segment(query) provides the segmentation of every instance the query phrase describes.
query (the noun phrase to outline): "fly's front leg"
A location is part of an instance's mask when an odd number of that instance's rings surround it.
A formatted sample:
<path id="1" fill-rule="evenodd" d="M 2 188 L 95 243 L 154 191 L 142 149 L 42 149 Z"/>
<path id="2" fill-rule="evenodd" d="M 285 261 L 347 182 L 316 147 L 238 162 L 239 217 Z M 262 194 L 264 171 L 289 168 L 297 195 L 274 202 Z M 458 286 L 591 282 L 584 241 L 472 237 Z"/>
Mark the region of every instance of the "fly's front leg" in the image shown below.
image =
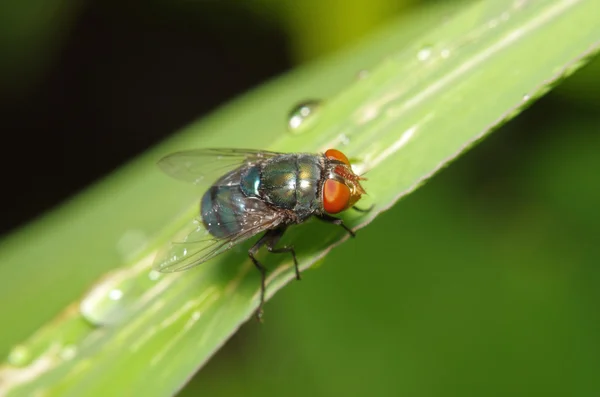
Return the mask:
<path id="1" fill-rule="evenodd" d="M 319 215 L 315 215 L 316 217 L 322 221 L 333 224 L 338 225 L 345 229 L 350 235 L 351 237 L 355 237 L 355 232 L 353 231 L 343 223 L 342 219 L 336 218 L 332 216 L 325 214 L 321 214 Z"/>
<path id="2" fill-rule="evenodd" d="M 352 206 L 352 210 L 353 209 L 358 212 L 367 213 L 371 211 L 374 207 L 374 204 L 373 204 L 367 208 L 366 209 L 355 206 Z"/>

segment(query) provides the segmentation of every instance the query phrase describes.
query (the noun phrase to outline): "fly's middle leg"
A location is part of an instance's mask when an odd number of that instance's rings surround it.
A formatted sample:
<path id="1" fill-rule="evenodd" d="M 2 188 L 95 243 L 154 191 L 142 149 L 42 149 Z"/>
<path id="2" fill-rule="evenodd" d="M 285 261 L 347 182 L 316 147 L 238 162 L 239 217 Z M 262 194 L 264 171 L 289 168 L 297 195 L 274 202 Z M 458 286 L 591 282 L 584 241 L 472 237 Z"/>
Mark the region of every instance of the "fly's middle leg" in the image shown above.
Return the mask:
<path id="1" fill-rule="evenodd" d="M 293 259 L 296 278 L 298 280 L 302 279 L 301 278 L 297 260 L 295 251 L 293 246 L 285 246 L 278 248 L 274 247 L 283 235 L 285 231 L 285 227 L 281 227 L 273 230 L 273 236 L 266 244 L 269 252 L 274 253 L 290 253 Z"/>

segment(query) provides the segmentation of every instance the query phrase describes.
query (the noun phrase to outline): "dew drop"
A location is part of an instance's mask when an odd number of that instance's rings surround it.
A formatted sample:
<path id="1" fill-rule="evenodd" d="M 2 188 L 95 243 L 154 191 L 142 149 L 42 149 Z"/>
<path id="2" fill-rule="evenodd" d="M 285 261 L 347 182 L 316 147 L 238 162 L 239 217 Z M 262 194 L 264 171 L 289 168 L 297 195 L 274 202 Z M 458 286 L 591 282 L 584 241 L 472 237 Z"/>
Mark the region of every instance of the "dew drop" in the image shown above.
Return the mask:
<path id="1" fill-rule="evenodd" d="M 8 363 L 13 366 L 20 367 L 27 365 L 31 359 L 31 352 L 26 346 L 22 345 L 16 345 L 10 352 L 7 359 Z"/>
<path id="2" fill-rule="evenodd" d="M 300 133 L 305 130 L 310 120 L 314 119 L 315 114 L 317 113 L 321 106 L 323 102 L 316 100 L 307 100 L 296 105 L 291 111 L 288 116 L 288 130 L 293 133 L 296 134 Z"/>
<path id="3" fill-rule="evenodd" d="M 199 311 L 194 311 L 191 316 L 191 318 L 194 322 L 195 321 L 199 320 L 201 316 L 201 312 Z"/>
<path id="4" fill-rule="evenodd" d="M 101 283 L 93 288 L 83 299 L 80 303 L 80 313 L 89 323 L 95 326 L 102 326 L 112 324 L 118 321 L 122 316 L 124 311 L 123 308 L 124 295 L 123 290 L 114 288 L 110 285 Z"/>
<path id="5" fill-rule="evenodd" d="M 441 49 L 440 56 L 445 59 L 449 57 L 450 55 L 450 50 L 448 49 L 443 49 L 442 51 Z"/>
<path id="6" fill-rule="evenodd" d="M 148 278 L 152 281 L 156 281 L 157 280 L 161 277 L 161 273 L 155 270 L 151 270 L 148 274 Z"/>
<path id="7" fill-rule="evenodd" d="M 361 70 L 357 73 L 357 78 L 360 80 L 367 79 L 365 78 L 369 77 L 369 71 L 365 69 Z"/>
<path id="8" fill-rule="evenodd" d="M 372 120 L 378 116 L 380 112 L 380 108 L 378 106 L 372 105 L 367 105 L 365 108 L 361 109 L 359 115 L 358 120 L 357 120 L 359 124 L 363 124 L 367 123 Z"/>
<path id="9" fill-rule="evenodd" d="M 340 143 L 345 146 L 347 146 L 350 142 L 350 138 L 345 134 L 341 134 L 339 137 Z"/>
<path id="10" fill-rule="evenodd" d="M 88 292 L 81 301 L 79 307 L 80 314 L 93 326 L 101 326 L 110 325 L 120 321 L 127 317 L 142 301 L 142 297 L 146 291 L 154 286 L 159 276 L 158 272 L 154 270 L 150 270 L 145 266 L 121 269 L 109 274 L 103 279 L 96 283 Z"/>
<path id="11" fill-rule="evenodd" d="M 147 236 L 143 231 L 139 230 L 129 230 L 124 233 L 118 241 L 116 245 L 116 249 L 123 258 L 127 259 L 135 255 L 141 251 L 145 247 L 147 243 Z"/>
<path id="12" fill-rule="evenodd" d="M 60 357 L 65 361 L 73 359 L 76 355 L 77 351 L 77 348 L 73 345 L 67 345 L 62 349 L 60 353 Z"/>
<path id="13" fill-rule="evenodd" d="M 112 289 L 109 293 L 108 295 L 111 300 L 116 301 L 120 300 L 123 296 L 123 291 L 119 289 Z"/>
<path id="14" fill-rule="evenodd" d="M 431 57 L 432 53 L 432 49 L 430 46 L 426 46 L 419 50 L 417 54 L 417 59 L 424 62 L 425 61 L 426 61 Z"/>
<path id="15" fill-rule="evenodd" d="M 523 94 L 522 100 L 525 102 L 530 100 L 530 96 L 529 94 L 525 94 L 524 96 Z"/>
<path id="16" fill-rule="evenodd" d="M 525 5 L 526 7 L 527 0 L 515 0 L 513 4 L 513 8 L 518 9 L 516 10 L 523 8 Z"/>
<path id="17" fill-rule="evenodd" d="M 488 22 L 488 26 L 489 28 L 493 28 L 497 27 L 499 22 L 498 21 L 497 19 L 493 19 Z"/>

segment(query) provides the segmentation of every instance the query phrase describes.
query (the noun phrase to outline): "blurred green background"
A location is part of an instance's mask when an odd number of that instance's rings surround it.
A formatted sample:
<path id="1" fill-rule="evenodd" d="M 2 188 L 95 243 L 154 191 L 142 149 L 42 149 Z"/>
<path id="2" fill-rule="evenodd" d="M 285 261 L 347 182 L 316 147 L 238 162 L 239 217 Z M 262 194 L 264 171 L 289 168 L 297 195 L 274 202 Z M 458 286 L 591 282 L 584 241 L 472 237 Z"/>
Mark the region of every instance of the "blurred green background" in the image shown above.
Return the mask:
<path id="1" fill-rule="evenodd" d="M 600 138 L 600 62 L 594 61 L 364 229 L 357 238 L 334 250 L 319 267 L 306 272 L 302 281 L 289 284 L 267 304 L 265 324 L 247 323 L 183 390 L 179 395 L 254 396 L 410 395 L 414 396 L 489 395 L 597 396 L 600 391 L 600 315 L 597 309 L 600 298 L 600 232 L 600 188 L 598 181 Z M 20 111 L 4 118 L 4 130 L 16 128 L 41 136 L 54 146 L 63 131 L 79 131 L 80 137 L 60 146 L 66 151 L 53 172 L 63 172 L 59 187 L 54 186 L 32 198 L 3 203 L 19 207 L 2 224 L 6 232 L 64 199 L 175 130 L 233 96 L 282 71 L 348 45 L 396 15 L 421 6 L 422 1 L 359 0 L 351 5 L 340 0 L 294 2 L 289 0 L 215 1 L 80 2 L 63 0 L 30 0 L 3 4 L 1 73 L 7 112 L 17 107 Z M 61 92 L 61 87 L 81 86 L 81 76 L 101 81 L 86 88 L 90 106 L 100 106 L 101 117 L 83 105 L 71 107 L 82 91 Z M 89 146 L 114 150 L 69 170 Z M 42 167 L 49 150 L 42 143 L 32 165 Z M 39 124 L 24 120 L 24 115 L 37 115 L 44 103 L 47 107 Z M 84 58 L 98 52 L 106 55 L 102 62 L 84 62 Z M 201 82 L 173 91 L 170 86 L 194 79 Z M 189 65 L 172 67 L 181 56 Z M 204 38 L 198 44 L 184 37 Z M 78 129 L 93 124 L 85 134 Z M 15 171 L 15 184 L 23 178 Z"/>

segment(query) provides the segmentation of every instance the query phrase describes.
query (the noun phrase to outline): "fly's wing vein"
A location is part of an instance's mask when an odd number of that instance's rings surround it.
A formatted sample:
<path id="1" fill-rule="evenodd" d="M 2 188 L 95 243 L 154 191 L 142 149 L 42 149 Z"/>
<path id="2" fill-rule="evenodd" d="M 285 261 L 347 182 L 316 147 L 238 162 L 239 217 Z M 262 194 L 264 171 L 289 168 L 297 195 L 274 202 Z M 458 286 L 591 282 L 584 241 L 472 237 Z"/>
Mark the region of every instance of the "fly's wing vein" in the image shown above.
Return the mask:
<path id="1" fill-rule="evenodd" d="M 237 233 L 232 234 L 223 238 L 215 238 L 209 235 L 205 228 L 196 220 L 194 222 L 197 228 L 185 237 L 184 241 L 170 243 L 165 252 L 158 254 L 153 267 L 157 270 L 164 273 L 182 271 L 193 267 L 205 262 L 223 252 L 263 231 L 276 227 L 281 222 L 280 217 L 264 217 L 255 223 L 250 227 Z M 203 238 L 198 238 L 199 235 L 203 235 Z"/>
<path id="2" fill-rule="evenodd" d="M 158 161 L 158 165 L 163 172 L 176 179 L 196 184 L 203 183 L 211 183 L 220 177 L 229 172 L 245 165 L 248 165 L 283 154 L 276 152 L 248 149 L 222 149 L 214 148 L 212 149 L 197 149 L 175 152 L 164 157 Z"/>

